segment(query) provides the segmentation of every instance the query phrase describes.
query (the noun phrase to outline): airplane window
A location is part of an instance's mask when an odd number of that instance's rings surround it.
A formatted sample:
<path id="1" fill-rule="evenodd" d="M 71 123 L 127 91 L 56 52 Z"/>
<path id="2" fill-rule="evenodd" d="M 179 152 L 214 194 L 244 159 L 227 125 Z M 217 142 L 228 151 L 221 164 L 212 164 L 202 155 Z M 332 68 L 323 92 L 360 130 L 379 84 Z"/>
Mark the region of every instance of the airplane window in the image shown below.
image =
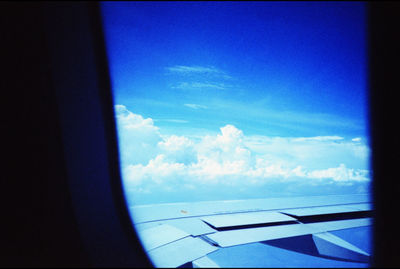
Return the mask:
<path id="1" fill-rule="evenodd" d="M 105 2 L 101 4 L 114 101 L 123 185 L 133 221 L 146 250 L 155 266 L 166 267 L 368 267 L 371 254 L 371 178 L 368 115 L 366 30 L 366 3 L 352 2 L 147 2 Z"/>

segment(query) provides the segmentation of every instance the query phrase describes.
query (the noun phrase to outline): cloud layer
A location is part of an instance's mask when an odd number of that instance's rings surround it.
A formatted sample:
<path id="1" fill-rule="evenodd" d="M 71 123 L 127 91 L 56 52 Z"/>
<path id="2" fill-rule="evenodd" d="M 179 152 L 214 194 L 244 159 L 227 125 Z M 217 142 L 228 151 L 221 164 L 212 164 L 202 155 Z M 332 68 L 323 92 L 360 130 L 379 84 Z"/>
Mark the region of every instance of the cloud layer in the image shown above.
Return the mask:
<path id="1" fill-rule="evenodd" d="M 173 192 L 193 190 L 204 188 L 217 188 L 234 187 L 245 192 L 246 188 L 266 188 L 273 183 L 275 187 L 281 184 L 291 184 L 291 188 L 296 185 L 309 186 L 323 185 L 350 186 L 355 184 L 368 182 L 370 177 L 368 167 L 369 150 L 361 138 L 354 138 L 349 140 L 336 136 L 298 137 L 293 138 L 283 137 L 247 136 L 240 130 L 234 126 L 229 124 L 221 127 L 218 135 L 207 135 L 194 138 L 176 135 L 163 136 L 150 118 L 146 119 L 129 111 L 122 105 L 115 105 L 117 119 L 123 179 L 125 187 L 137 192 L 150 193 L 157 189 Z"/>

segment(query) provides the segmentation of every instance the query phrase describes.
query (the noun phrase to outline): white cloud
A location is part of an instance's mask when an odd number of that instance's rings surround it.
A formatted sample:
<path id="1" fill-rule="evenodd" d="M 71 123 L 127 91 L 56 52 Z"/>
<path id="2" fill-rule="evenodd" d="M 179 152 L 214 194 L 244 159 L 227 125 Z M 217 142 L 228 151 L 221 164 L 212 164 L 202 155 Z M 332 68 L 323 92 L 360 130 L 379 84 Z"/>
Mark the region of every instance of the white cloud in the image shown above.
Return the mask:
<path id="1" fill-rule="evenodd" d="M 220 71 L 214 67 L 210 67 L 194 66 L 186 66 L 176 65 L 178 66 L 168 67 L 166 68 L 168 71 L 182 73 L 219 73 Z"/>
<path id="2" fill-rule="evenodd" d="M 180 163 L 188 164 L 194 162 L 196 159 L 196 153 L 194 147 L 194 142 L 183 136 L 179 136 L 174 135 L 163 138 L 163 141 L 158 142 L 158 147 L 168 160 Z"/>
<path id="3" fill-rule="evenodd" d="M 175 65 L 177 66 L 167 67 L 166 70 L 172 73 L 184 75 L 189 75 L 198 74 L 203 75 L 214 76 L 226 79 L 230 79 L 231 77 L 223 71 L 214 67 L 194 66 L 189 66 Z"/>
<path id="4" fill-rule="evenodd" d="M 167 137 L 162 141 L 158 143 L 159 147 L 165 149 L 169 151 L 181 151 L 188 150 L 186 149 L 193 146 L 193 142 L 189 139 L 183 136 L 179 136 L 174 135 Z"/>
<path id="5" fill-rule="evenodd" d="M 345 138 L 338 136 L 317 136 L 313 137 L 304 137 L 294 138 L 293 141 L 335 141 L 342 140 Z"/>
<path id="6" fill-rule="evenodd" d="M 131 112 L 123 105 L 116 105 L 115 108 L 116 115 L 118 124 L 124 129 L 128 130 L 130 129 L 134 129 L 137 131 L 142 131 L 143 129 L 147 130 L 151 130 L 155 132 L 158 132 L 158 127 L 154 126 L 153 120 L 150 118 L 144 119 L 141 115 L 135 114 Z"/>
<path id="7" fill-rule="evenodd" d="M 251 152 L 273 162 L 283 161 L 292 166 L 296 166 L 301 164 L 308 169 L 314 170 L 329 167 L 337 167 L 340 163 L 344 163 L 349 167 L 355 167 L 365 169 L 368 164 L 369 149 L 367 145 L 346 140 L 344 138 L 335 136 L 317 137 L 277 137 L 254 136 L 250 137 L 245 137 L 244 143 Z"/>
<path id="8" fill-rule="evenodd" d="M 223 90 L 227 88 L 228 86 L 223 83 L 215 82 L 181 82 L 175 86 L 172 86 L 173 89 L 191 89 L 195 90 L 207 88 L 212 89 Z"/>
<path id="9" fill-rule="evenodd" d="M 204 136 L 202 140 L 196 146 L 197 154 L 199 160 L 206 159 L 213 159 L 219 162 L 226 162 L 243 160 L 248 161 L 250 158 L 251 152 L 244 146 L 243 141 L 243 132 L 232 125 L 227 125 L 219 129 L 221 133 L 215 136 Z"/>
<path id="10" fill-rule="evenodd" d="M 232 81 L 232 77 L 222 70 L 212 66 L 191 66 L 177 65 L 165 68 L 167 70 L 167 74 L 177 76 L 179 76 L 179 80 L 182 80 L 178 83 L 175 83 L 177 80 L 171 86 L 172 89 L 193 90 L 223 90 L 233 87 L 225 83 L 228 81 Z"/>
<path id="11" fill-rule="evenodd" d="M 194 109 L 207 109 L 207 106 L 196 104 L 184 104 L 184 106 Z"/>
<path id="12" fill-rule="evenodd" d="M 341 182 L 346 181 L 368 181 L 369 179 L 369 175 L 368 170 L 360 169 L 354 170 L 356 169 L 351 169 L 347 168 L 345 164 L 340 164 L 339 167 L 334 168 L 330 168 L 322 170 L 318 170 L 312 171 L 306 175 L 310 178 L 325 179 L 332 179 L 332 180 Z"/>
<path id="13" fill-rule="evenodd" d="M 136 165 L 129 165 L 122 169 L 124 182 L 128 187 L 145 186 L 151 184 L 161 185 L 162 184 L 167 184 L 167 186 L 172 183 L 170 179 L 179 176 L 184 176 L 185 166 L 181 163 L 170 163 L 166 161 L 165 155 L 161 154 L 154 157 L 156 158 L 150 160 L 147 165 L 138 164 Z"/>
<path id="14" fill-rule="evenodd" d="M 123 105 L 116 105 L 116 110 L 119 134 L 123 176 L 124 182 L 128 186 L 144 192 L 151 192 L 154 188 L 171 190 L 188 187 L 192 189 L 200 186 L 209 185 L 217 188 L 223 186 L 240 186 L 241 190 L 249 186 L 264 186 L 271 182 L 296 182 L 303 184 L 353 184 L 353 182 L 365 182 L 369 180 L 368 162 L 369 148 L 359 140 L 348 140 L 338 136 L 292 137 L 247 136 L 239 129 L 229 124 L 220 128 L 220 133 L 216 135 L 206 135 L 194 140 L 184 136 L 162 136 L 150 117 L 146 119 L 129 111 Z"/>
<path id="15" fill-rule="evenodd" d="M 145 119 L 140 115 L 132 113 L 124 105 L 116 105 L 115 108 L 118 132 L 119 148 L 121 157 L 122 165 L 126 165 L 134 163 L 140 163 L 144 164 L 157 155 L 157 144 L 161 139 L 158 127 L 154 126 L 154 121 L 150 118 Z"/>

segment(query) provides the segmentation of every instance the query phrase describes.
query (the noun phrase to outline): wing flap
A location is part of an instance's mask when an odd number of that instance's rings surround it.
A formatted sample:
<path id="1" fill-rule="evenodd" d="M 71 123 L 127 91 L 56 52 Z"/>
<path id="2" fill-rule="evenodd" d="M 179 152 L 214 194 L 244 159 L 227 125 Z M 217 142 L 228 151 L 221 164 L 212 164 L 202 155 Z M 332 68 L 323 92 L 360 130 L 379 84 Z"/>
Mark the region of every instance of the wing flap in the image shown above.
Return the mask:
<path id="1" fill-rule="evenodd" d="M 361 204 L 349 205 L 327 206 L 309 207 L 305 208 L 301 208 L 282 210 L 280 212 L 291 215 L 292 216 L 300 217 L 309 216 L 320 215 L 329 214 L 348 213 L 353 212 L 366 211 L 370 210 L 371 206 L 367 203 L 363 203 Z"/>
<path id="2" fill-rule="evenodd" d="M 350 220 L 332 221 L 309 224 L 294 224 L 274 226 L 256 228 L 242 229 L 228 231 L 224 231 L 206 235 L 210 239 L 222 247 L 227 247 L 244 244 L 277 239 L 324 232 L 349 228 L 371 225 L 370 219 L 354 219 Z"/>
<path id="3" fill-rule="evenodd" d="M 285 222 L 296 221 L 296 219 L 287 215 L 282 214 L 278 212 L 263 211 L 259 212 L 239 213 L 234 214 L 218 215 L 203 217 L 200 219 L 216 228 L 222 228 L 242 226 L 247 226 L 261 224 L 265 224 L 280 223 Z"/>

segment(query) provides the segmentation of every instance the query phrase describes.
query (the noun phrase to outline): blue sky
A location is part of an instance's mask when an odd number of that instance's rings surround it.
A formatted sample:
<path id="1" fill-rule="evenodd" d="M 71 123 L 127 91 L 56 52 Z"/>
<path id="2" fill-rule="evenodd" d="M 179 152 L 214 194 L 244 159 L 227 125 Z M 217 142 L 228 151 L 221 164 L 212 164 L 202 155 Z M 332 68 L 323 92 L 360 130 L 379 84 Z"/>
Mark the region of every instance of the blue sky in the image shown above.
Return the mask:
<path id="1" fill-rule="evenodd" d="M 352 193 L 368 191 L 370 175 L 368 137 L 366 31 L 365 3 L 355 2 L 147 2 L 103 2 L 102 7 L 106 40 L 118 127 L 123 178 L 127 193 L 134 193 L 138 203 L 255 198 L 271 196 Z"/>

